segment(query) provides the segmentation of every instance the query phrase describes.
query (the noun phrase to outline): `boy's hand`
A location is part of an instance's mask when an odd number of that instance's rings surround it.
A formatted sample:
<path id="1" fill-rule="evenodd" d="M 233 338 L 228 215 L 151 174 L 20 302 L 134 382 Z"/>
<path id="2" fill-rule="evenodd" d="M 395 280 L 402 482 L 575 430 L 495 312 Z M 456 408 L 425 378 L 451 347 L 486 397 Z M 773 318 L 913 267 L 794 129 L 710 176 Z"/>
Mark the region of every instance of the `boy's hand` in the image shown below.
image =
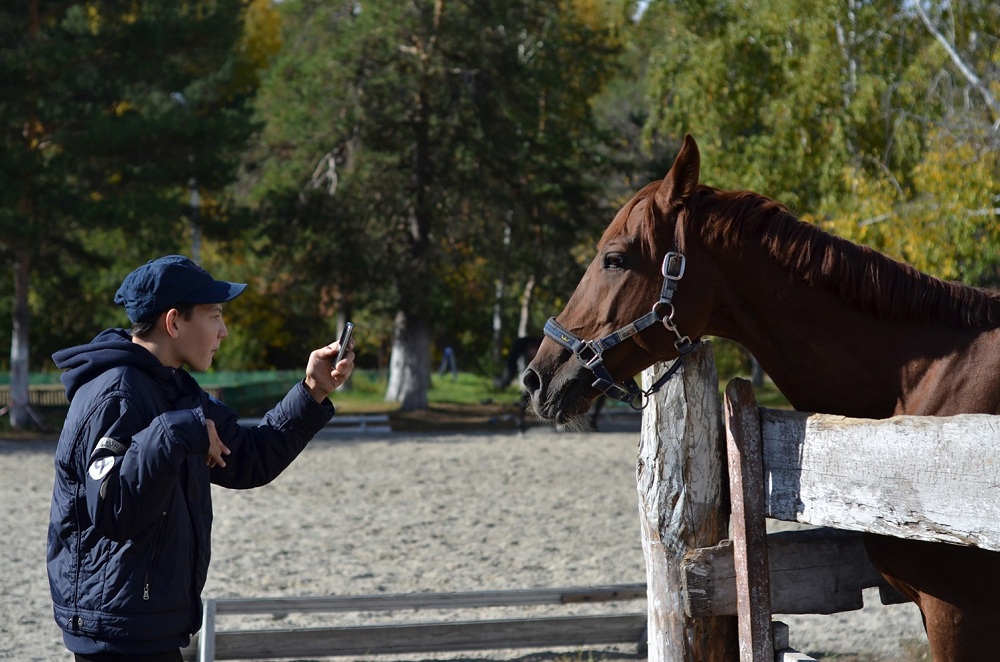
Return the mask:
<path id="1" fill-rule="evenodd" d="M 217 431 L 214 421 L 206 418 L 205 422 L 210 445 L 209 451 L 206 456 L 206 464 L 209 468 L 213 468 L 217 466 L 224 468 L 226 463 L 222 457 L 231 453 L 230 449 L 224 445 Z"/>
<path id="2" fill-rule="evenodd" d="M 318 402 L 322 402 L 333 391 L 347 381 L 353 371 L 355 355 L 353 351 L 355 344 L 353 338 L 349 344 L 349 349 L 344 358 L 335 367 L 330 364 L 335 360 L 340 348 L 338 341 L 313 351 L 310 355 L 306 370 L 305 384 L 313 398 Z"/>

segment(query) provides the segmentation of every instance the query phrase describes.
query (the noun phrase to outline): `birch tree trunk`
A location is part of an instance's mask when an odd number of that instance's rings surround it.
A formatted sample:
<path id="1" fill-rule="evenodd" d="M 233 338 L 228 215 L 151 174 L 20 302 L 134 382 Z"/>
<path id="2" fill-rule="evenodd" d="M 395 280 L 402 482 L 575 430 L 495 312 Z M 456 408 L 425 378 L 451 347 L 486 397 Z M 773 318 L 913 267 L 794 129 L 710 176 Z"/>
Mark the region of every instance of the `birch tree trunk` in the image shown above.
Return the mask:
<path id="1" fill-rule="evenodd" d="M 728 509 L 725 505 L 726 466 L 725 443 L 721 425 L 717 375 L 710 346 L 706 343 L 689 355 L 680 371 L 644 410 L 637 466 L 637 480 L 643 549 L 646 560 L 648 595 L 648 659 L 652 662 L 720 662 L 738 659 L 737 622 L 732 616 L 690 618 L 685 612 L 682 563 L 685 554 L 696 548 L 713 546 L 728 536 Z M 643 384 L 647 389 L 666 366 L 659 364 L 643 372 Z"/>
<path id="2" fill-rule="evenodd" d="M 425 409 L 428 405 L 428 392 L 430 384 L 430 334 L 427 320 L 401 311 L 395 315 L 393 342 L 390 359 L 389 382 L 385 398 L 387 401 L 400 403 L 403 410 Z"/>
<path id="3" fill-rule="evenodd" d="M 10 361 L 11 396 L 10 413 L 11 427 L 19 429 L 24 429 L 30 426 L 32 420 L 29 402 L 29 368 L 30 312 L 28 303 L 31 256 L 27 253 L 22 251 L 17 254 L 14 265 L 14 304 Z"/>
<path id="4" fill-rule="evenodd" d="M 535 276 L 531 275 L 526 282 L 523 289 L 521 298 L 520 307 L 519 321 L 517 333 L 517 337 L 524 337 L 528 336 L 528 328 L 530 320 L 530 311 L 533 298 L 533 291 L 535 284 Z"/>
<path id="5" fill-rule="evenodd" d="M 32 254 L 26 250 L 16 250 L 13 265 L 14 287 L 14 307 L 12 317 L 12 327 L 10 365 L 11 400 L 9 410 L 11 426 L 16 429 L 24 429 L 30 426 L 32 417 L 29 400 L 30 318 L 29 297 Z M 37 38 L 40 27 L 39 0 L 31 0 L 28 4 L 28 36 L 33 43 Z M 24 221 L 30 225 L 37 220 L 34 201 L 30 194 L 22 198 L 19 205 Z M 37 118 L 32 115 L 24 128 L 24 135 L 29 144 L 37 137 L 38 125 Z"/>
<path id="6" fill-rule="evenodd" d="M 508 221 L 504 228 L 503 249 L 500 267 L 500 271 L 495 283 L 495 289 L 492 324 L 493 335 L 492 340 L 492 358 L 494 363 L 498 365 L 502 362 L 503 352 L 503 314 L 507 275 L 507 263 L 509 255 L 511 235 L 510 214 L 508 211 Z"/>

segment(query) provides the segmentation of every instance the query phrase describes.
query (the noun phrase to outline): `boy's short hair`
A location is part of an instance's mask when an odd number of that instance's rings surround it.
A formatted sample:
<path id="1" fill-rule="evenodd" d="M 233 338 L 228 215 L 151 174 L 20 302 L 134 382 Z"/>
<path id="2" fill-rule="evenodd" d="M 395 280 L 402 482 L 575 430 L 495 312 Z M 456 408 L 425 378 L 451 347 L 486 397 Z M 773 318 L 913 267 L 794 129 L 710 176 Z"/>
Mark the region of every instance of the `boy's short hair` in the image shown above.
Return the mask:
<path id="1" fill-rule="evenodd" d="M 143 338 L 147 336 L 155 329 L 158 318 L 157 316 L 157 320 L 134 322 L 131 327 L 129 332 L 132 337 Z M 184 320 L 190 320 L 194 309 L 197 304 L 190 304 L 183 303 L 173 306 Z"/>

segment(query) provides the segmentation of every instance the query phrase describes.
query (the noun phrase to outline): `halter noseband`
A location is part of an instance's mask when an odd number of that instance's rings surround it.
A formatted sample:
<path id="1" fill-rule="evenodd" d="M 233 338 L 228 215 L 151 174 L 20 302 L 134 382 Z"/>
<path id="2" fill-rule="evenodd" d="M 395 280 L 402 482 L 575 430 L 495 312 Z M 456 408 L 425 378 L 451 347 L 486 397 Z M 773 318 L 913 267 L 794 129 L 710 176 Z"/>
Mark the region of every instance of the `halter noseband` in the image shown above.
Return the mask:
<path id="1" fill-rule="evenodd" d="M 674 311 L 672 300 L 685 271 L 686 259 L 680 252 L 670 251 L 664 258 L 661 271 L 664 278 L 659 300 L 655 303 L 649 313 L 606 336 L 595 340 L 585 341 L 563 327 L 552 317 L 544 325 L 544 334 L 572 353 L 595 377 L 592 387 L 614 399 L 626 403 L 634 409 L 640 410 L 645 406 L 643 400 L 658 391 L 681 367 L 684 357 L 693 350 L 700 341 L 693 342 L 679 331 L 673 321 Z M 603 355 L 606 351 L 647 328 L 660 322 L 677 336 L 674 345 L 680 354 L 667 371 L 646 392 L 640 389 L 633 378 L 618 385 L 604 364 Z"/>

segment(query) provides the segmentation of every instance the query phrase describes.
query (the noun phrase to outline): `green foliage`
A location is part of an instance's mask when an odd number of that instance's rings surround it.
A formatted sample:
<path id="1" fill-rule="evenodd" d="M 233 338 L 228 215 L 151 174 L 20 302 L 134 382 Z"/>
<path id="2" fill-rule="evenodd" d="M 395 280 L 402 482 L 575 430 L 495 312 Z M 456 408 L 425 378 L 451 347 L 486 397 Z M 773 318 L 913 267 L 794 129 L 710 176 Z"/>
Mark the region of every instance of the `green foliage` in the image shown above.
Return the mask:
<path id="1" fill-rule="evenodd" d="M 592 236 L 600 220 L 595 173 L 600 161 L 588 100 L 612 73 L 615 40 L 593 5 L 582 21 L 571 4 L 514 0 L 471 7 L 460 4 L 384 2 L 282 3 L 286 45 L 264 80 L 257 110 L 264 124 L 259 147 L 250 154 L 245 200 L 257 207 L 259 241 L 266 245 L 272 270 L 308 278 L 333 311 L 389 316 L 401 309 L 430 320 L 434 338 L 461 345 L 470 355 L 489 355 L 490 315 L 497 280 L 520 284 L 542 272 L 550 282 L 562 274 L 561 289 L 569 288 L 579 274 L 568 250 L 582 231 Z"/>
<path id="2" fill-rule="evenodd" d="M 691 132 L 700 142 L 705 183 L 759 191 L 790 205 L 800 216 L 936 274 L 982 285 L 1000 285 L 998 115 L 915 13 L 915 5 L 887 0 L 654 1 L 634 25 L 635 0 L 504 0 L 486 3 L 225 0 L 192 2 L 31 0 L 0 8 L 0 256 L 10 265 L 16 256 L 31 258 L 32 367 L 47 367 L 50 352 L 128 321 L 110 299 L 125 273 L 153 256 L 190 250 L 189 178 L 195 178 L 202 196 L 203 262 L 217 276 L 251 283 L 246 294 L 226 309 L 231 332 L 216 367 L 301 369 L 308 351 L 330 341 L 345 316 L 358 323 L 359 365 L 383 371 L 388 364 L 395 313 L 404 308 L 428 320 L 434 352 L 452 344 L 464 371 L 495 373 L 491 311 L 502 285 L 501 316 L 508 343 L 525 283 L 535 282 L 529 332 L 535 332 L 572 291 L 611 212 L 640 186 L 665 174 L 681 136 Z M 997 97 L 1000 42 L 995 1 L 922 2 L 969 70 Z M 0 282 L 0 316 L 13 315 L 10 271 Z M 745 356 L 719 347 L 720 366 L 742 373 Z M 11 328 L 0 324 L 0 344 L 11 345 Z"/>
<path id="3" fill-rule="evenodd" d="M 189 250 L 190 210 L 183 206 L 192 177 L 205 198 L 200 220 L 208 237 L 226 229 L 226 212 L 216 195 L 231 178 L 251 128 L 246 102 L 253 90 L 247 78 L 237 80 L 236 72 L 244 65 L 238 50 L 244 9 L 242 0 L 182 3 L 123 0 L 98 3 L 67 0 L 48 2 L 34 0 L 0 9 L 0 254 L 9 265 L 15 256 L 32 264 L 30 311 L 43 324 L 34 324 L 32 365 L 45 365 L 52 350 L 90 337 L 112 317 L 121 322 L 110 299 L 124 274 L 155 255 Z M 11 297 L 9 276 L 0 283 L 0 296 Z M 0 341 L 11 341 L 5 328 Z"/>
<path id="4" fill-rule="evenodd" d="M 736 342 L 720 337 L 711 338 L 712 347 L 717 373 L 721 382 L 726 382 L 730 379 L 737 377 L 749 378 L 752 371 L 751 357 L 748 351 Z"/>
<path id="5" fill-rule="evenodd" d="M 935 131 L 929 134 L 923 158 L 912 171 L 912 184 L 905 189 L 894 187 L 884 178 L 872 180 L 857 171 L 847 170 L 844 175 L 855 191 L 855 199 L 846 203 L 839 217 L 828 223 L 831 229 L 841 235 L 867 244 L 939 277 L 982 285 L 1000 285 L 1000 225 L 997 221 L 994 199 L 1000 183 L 1000 162 L 995 151 L 962 141 L 952 134 Z"/>
<path id="6" fill-rule="evenodd" d="M 911 5 L 892 1 L 760 0 L 751 3 L 730 0 L 710 3 L 679 1 L 652 2 L 638 38 L 649 54 L 646 82 L 649 113 L 645 136 L 650 147 L 679 140 L 686 132 L 697 137 L 702 153 L 702 181 L 723 187 L 753 189 L 788 204 L 795 212 L 852 239 L 865 242 L 932 273 L 977 284 L 998 283 L 995 196 L 998 168 L 994 124 L 1000 117 L 924 26 Z M 969 68 L 997 88 L 995 63 L 1000 57 L 995 4 L 969 1 L 923 3 Z"/>
<path id="7" fill-rule="evenodd" d="M 854 156 L 865 151 L 879 152 L 889 143 L 882 124 L 871 120 L 880 100 L 900 79 L 899 61 L 909 58 L 906 41 L 889 39 L 898 3 L 887 1 L 857 3 L 856 13 L 847 12 L 844 3 L 830 0 L 764 0 L 748 4 L 734 1 L 708 3 L 654 2 L 646 16 L 668 31 L 650 62 L 649 89 L 651 107 L 650 136 L 661 134 L 679 138 L 689 131 L 699 140 L 704 162 L 703 179 L 722 187 L 756 189 L 799 209 L 815 210 L 842 189 L 840 167 Z"/>

